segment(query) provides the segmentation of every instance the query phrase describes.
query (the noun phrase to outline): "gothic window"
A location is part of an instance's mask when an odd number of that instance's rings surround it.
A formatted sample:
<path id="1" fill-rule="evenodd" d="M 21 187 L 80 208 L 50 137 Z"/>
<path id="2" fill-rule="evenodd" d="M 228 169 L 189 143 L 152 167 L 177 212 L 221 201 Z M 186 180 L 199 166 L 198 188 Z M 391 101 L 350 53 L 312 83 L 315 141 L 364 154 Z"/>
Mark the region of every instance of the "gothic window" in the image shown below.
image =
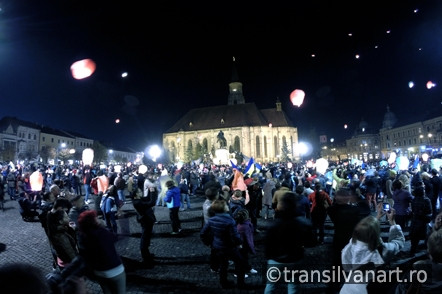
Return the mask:
<path id="1" fill-rule="evenodd" d="M 234 141 L 234 150 L 237 151 L 241 151 L 240 140 L 241 139 L 237 136 L 235 136 Z"/>
<path id="2" fill-rule="evenodd" d="M 261 148 L 260 144 L 260 140 L 259 136 L 256 136 L 256 156 L 259 157 L 260 157 L 260 146 Z"/>
<path id="3" fill-rule="evenodd" d="M 279 147 L 278 140 L 277 136 L 274 136 L 274 140 L 272 141 L 274 141 L 273 145 L 274 149 L 274 154 L 275 156 L 279 155 Z"/>
<path id="4" fill-rule="evenodd" d="M 268 157 L 267 146 L 267 139 L 265 135 L 263 140 L 264 146 L 264 156 L 267 157 Z"/>
<path id="5" fill-rule="evenodd" d="M 207 138 L 204 138 L 202 143 L 203 149 L 204 147 L 205 152 L 208 152 L 209 148 L 208 150 L 208 143 Z"/>

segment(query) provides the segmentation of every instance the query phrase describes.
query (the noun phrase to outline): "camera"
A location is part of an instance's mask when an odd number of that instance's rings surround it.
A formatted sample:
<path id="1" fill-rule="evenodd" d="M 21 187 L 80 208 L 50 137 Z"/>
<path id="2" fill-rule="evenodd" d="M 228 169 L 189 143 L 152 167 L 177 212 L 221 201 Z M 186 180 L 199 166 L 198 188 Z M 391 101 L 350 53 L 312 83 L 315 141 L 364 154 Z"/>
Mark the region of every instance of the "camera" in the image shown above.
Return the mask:
<path id="1" fill-rule="evenodd" d="M 390 211 L 390 204 L 388 203 L 383 203 L 383 210 L 387 212 Z"/>

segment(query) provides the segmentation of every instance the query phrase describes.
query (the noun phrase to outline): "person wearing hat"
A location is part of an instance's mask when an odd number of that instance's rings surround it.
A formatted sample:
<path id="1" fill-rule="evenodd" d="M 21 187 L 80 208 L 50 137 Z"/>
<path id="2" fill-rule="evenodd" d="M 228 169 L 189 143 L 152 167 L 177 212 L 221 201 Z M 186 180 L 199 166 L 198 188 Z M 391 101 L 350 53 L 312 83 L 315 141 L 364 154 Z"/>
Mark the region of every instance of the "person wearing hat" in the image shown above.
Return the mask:
<path id="1" fill-rule="evenodd" d="M 166 186 L 168 190 L 164 199 L 168 208 L 169 208 L 169 214 L 172 225 L 172 230 L 171 235 L 175 235 L 182 231 L 181 230 L 181 225 L 179 217 L 179 211 L 181 204 L 181 195 L 180 190 L 171 179 L 166 182 Z"/>

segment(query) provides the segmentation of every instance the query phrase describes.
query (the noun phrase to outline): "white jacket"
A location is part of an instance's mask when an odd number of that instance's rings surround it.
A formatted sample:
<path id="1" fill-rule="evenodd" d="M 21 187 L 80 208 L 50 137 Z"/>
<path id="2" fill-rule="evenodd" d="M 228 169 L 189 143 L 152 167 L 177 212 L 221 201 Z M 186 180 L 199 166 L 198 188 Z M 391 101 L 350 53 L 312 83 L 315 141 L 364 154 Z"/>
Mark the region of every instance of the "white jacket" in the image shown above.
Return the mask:
<path id="1" fill-rule="evenodd" d="M 390 261 L 405 245 L 405 239 L 401 227 L 398 225 L 394 225 L 390 227 L 389 235 L 389 239 L 387 243 L 384 243 L 381 239 L 382 252 L 382 256 L 378 250 L 370 251 L 368 247 L 368 244 L 357 240 L 353 243 L 352 238 L 342 251 L 341 258 L 343 268 L 347 273 L 360 267 L 360 266 L 371 262 L 378 266 Z M 358 293 L 367 294 L 367 283 L 345 283 L 341 289 L 340 294 L 349 294 Z"/>

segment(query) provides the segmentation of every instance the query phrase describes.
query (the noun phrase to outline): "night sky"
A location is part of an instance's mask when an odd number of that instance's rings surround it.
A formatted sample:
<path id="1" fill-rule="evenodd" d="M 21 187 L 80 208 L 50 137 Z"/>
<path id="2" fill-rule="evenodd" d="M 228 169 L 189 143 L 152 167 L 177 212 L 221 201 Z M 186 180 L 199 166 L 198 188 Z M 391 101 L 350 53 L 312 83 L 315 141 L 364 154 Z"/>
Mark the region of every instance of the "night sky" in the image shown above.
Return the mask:
<path id="1" fill-rule="evenodd" d="M 363 118 L 378 133 L 387 105 L 397 115 L 399 125 L 442 115 L 442 1 L 372 1 L 341 3 L 346 1 L 282 1 L 263 2 L 251 1 L 179 1 L 177 5 L 170 1 L 96 1 L 70 0 L 2 1 L 0 19 L 0 116 L 14 116 L 27 121 L 78 132 L 116 147 L 125 146 L 141 150 L 152 143 L 161 144 L 162 134 L 190 109 L 227 104 L 228 88 L 232 75 L 232 60 L 234 55 L 246 102 L 254 102 L 261 109 L 274 107 L 278 97 L 281 101 L 283 108 L 298 128 L 300 140 L 317 139 L 321 134 L 340 142 L 350 136 Z M 73 61 L 89 57 L 95 61 L 97 69 L 89 78 L 77 80 L 72 77 L 70 67 Z M 303 89 L 307 95 L 300 108 L 291 104 L 289 97 L 293 89 Z M 425 86 L 430 80 L 437 85 L 430 89 Z M 123 72 L 129 73 L 125 79 L 120 76 Z M 409 81 L 414 81 L 414 88 L 409 87 Z"/>

